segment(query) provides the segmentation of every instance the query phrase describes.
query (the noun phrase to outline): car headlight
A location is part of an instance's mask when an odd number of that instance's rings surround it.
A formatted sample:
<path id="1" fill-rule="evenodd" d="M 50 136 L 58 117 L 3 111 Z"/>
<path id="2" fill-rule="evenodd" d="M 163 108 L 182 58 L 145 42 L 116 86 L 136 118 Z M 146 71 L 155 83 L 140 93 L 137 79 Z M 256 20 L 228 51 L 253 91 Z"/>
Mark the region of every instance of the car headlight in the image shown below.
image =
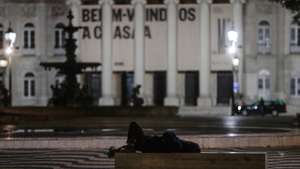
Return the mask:
<path id="1" fill-rule="evenodd" d="M 258 106 L 254 106 L 254 109 L 258 109 Z"/>
<path id="2" fill-rule="evenodd" d="M 237 109 L 240 111 L 242 108 L 242 106 L 238 106 Z"/>

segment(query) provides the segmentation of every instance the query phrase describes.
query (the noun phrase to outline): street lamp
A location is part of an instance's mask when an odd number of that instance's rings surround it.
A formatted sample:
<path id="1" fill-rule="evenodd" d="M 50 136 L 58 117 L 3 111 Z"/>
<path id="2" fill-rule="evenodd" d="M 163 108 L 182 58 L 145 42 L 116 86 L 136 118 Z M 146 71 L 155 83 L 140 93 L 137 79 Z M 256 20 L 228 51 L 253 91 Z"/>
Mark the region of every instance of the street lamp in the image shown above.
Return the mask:
<path id="1" fill-rule="evenodd" d="M 227 33 L 228 39 L 230 43 L 229 47 L 228 48 L 228 53 L 234 55 L 235 55 L 237 51 L 237 47 L 238 33 L 236 31 L 232 30 Z"/>
<path id="2" fill-rule="evenodd" d="M 7 67 L 8 63 L 7 59 L 5 58 L 0 58 L 0 67 L 1 69 L 5 69 Z M 2 77 L 1 81 L 4 81 L 4 78 Z M 1 90 L 1 89 L 0 88 L 0 90 Z"/>
<path id="3" fill-rule="evenodd" d="M 8 29 L 5 33 L 5 40 L 6 40 L 8 44 L 8 48 L 9 47 L 13 48 L 15 40 L 16 40 L 16 33 L 12 30 L 11 25 L 11 23 L 9 23 L 9 25 Z"/>
<path id="4" fill-rule="evenodd" d="M 6 68 L 8 65 L 8 61 L 5 59 L 0 59 L 0 67 L 2 68 Z"/>
<path id="5" fill-rule="evenodd" d="M 238 76 L 239 59 L 236 55 L 237 51 L 237 48 L 238 34 L 236 31 L 232 30 L 227 33 L 227 36 L 230 43 L 229 47 L 228 47 L 227 51 L 231 56 L 232 54 L 232 66 L 233 78 L 232 95 L 232 102 L 231 106 L 232 110 L 232 113 L 234 113 L 235 105 L 235 96 L 238 92 L 239 91 Z"/>
<path id="6" fill-rule="evenodd" d="M 11 25 L 11 23 L 9 23 L 9 25 L 8 29 L 5 33 L 5 39 L 7 44 L 6 46 L 5 53 L 7 57 L 8 58 L 6 64 L 3 60 L 2 63 L 4 66 L 5 64 L 9 72 L 9 85 L 9 102 L 11 105 L 12 93 L 12 79 L 11 60 L 12 59 L 11 56 L 13 54 L 14 50 L 14 45 L 16 38 L 16 33 L 12 30 Z M 1 61 L 0 63 L 1 65 Z"/>

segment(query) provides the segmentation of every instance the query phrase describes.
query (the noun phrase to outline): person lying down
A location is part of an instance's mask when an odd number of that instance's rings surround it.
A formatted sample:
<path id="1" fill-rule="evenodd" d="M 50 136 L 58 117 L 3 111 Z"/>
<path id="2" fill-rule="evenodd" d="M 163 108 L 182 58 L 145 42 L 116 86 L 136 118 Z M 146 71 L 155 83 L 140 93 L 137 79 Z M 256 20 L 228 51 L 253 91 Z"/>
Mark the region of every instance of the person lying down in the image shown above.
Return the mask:
<path id="1" fill-rule="evenodd" d="M 154 153 L 197 153 L 201 152 L 201 150 L 198 144 L 190 141 L 183 140 L 177 137 L 175 133 L 170 131 L 168 131 L 164 132 L 161 136 L 156 136 L 158 135 L 151 136 L 145 135 L 141 127 L 135 122 L 131 122 L 128 129 L 127 141 L 126 142 L 127 144 L 118 148 L 112 147 L 109 148 L 108 155 L 110 157 L 114 157 L 115 152 L 131 152 Z"/>

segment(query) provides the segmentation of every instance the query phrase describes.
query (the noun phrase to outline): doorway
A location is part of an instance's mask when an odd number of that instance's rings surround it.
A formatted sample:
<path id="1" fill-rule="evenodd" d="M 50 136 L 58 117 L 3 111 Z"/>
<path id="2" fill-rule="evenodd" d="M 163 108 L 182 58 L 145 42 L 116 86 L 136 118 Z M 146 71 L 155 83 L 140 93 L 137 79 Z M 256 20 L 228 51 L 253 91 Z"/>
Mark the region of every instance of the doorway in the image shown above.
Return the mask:
<path id="1" fill-rule="evenodd" d="M 186 72 L 185 75 L 185 105 L 188 105 L 193 106 L 197 105 L 197 99 L 199 95 L 199 73 L 195 71 L 191 72 Z"/>
<path id="2" fill-rule="evenodd" d="M 101 87 L 102 83 L 101 82 L 101 73 L 99 72 L 88 72 L 90 73 L 85 73 L 85 80 L 84 84 L 86 85 L 88 92 L 89 95 L 92 96 L 93 100 L 93 105 L 98 105 L 99 99 L 102 95 Z"/>
<path id="3" fill-rule="evenodd" d="M 134 83 L 134 76 L 132 72 L 122 72 L 121 75 L 121 105 L 124 106 L 129 106 L 130 104 L 131 97 L 132 95 L 132 91 Z"/>
<path id="4" fill-rule="evenodd" d="M 228 72 L 230 71 L 226 72 L 217 72 L 217 104 L 221 104 L 228 105 L 230 102 L 230 100 L 233 95 L 233 76 L 232 72 Z"/>
<path id="5" fill-rule="evenodd" d="M 164 105 L 164 99 L 166 96 L 166 72 L 162 72 L 164 71 L 160 72 L 154 72 L 153 75 L 154 76 L 153 81 L 153 101 L 154 105 L 160 105 L 160 106 Z"/>

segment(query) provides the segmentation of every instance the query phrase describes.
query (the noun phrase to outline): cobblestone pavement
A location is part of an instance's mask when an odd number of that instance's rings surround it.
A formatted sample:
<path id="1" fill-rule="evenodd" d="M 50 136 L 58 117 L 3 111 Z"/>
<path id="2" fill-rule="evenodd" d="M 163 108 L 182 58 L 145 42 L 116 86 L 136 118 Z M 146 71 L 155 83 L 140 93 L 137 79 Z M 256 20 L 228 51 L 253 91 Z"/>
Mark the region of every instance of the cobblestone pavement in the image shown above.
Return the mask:
<path id="1" fill-rule="evenodd" d="M 82 150 L 73 150 L 51 149 L 2 149 L 0 152 L 0 169 L 114 169 L 114 160 L 108 158 L 105 154 L 106 150 L 102 149 Z M 300 147 L 297 148 L 284 148 L 260 149 L 235 149 L 211 150 L 203 150 L 203 152 L 229 152 L 233 151 L 238 152 L 267 152 L 267 169 L 300 169 Z"/>
<path id="2" fill-rule="evenodd" d="M 0 155 L 0 169 L 12 169 L 10 168 L 18 169 L 110 169 L 114 168 L 114 160 L 107 158 L 104 150 L 68 150 L 46 149 L 41 149 L 43 150 L 37 149 L 21 149 L 16 150 L 1 150 Z"/>

